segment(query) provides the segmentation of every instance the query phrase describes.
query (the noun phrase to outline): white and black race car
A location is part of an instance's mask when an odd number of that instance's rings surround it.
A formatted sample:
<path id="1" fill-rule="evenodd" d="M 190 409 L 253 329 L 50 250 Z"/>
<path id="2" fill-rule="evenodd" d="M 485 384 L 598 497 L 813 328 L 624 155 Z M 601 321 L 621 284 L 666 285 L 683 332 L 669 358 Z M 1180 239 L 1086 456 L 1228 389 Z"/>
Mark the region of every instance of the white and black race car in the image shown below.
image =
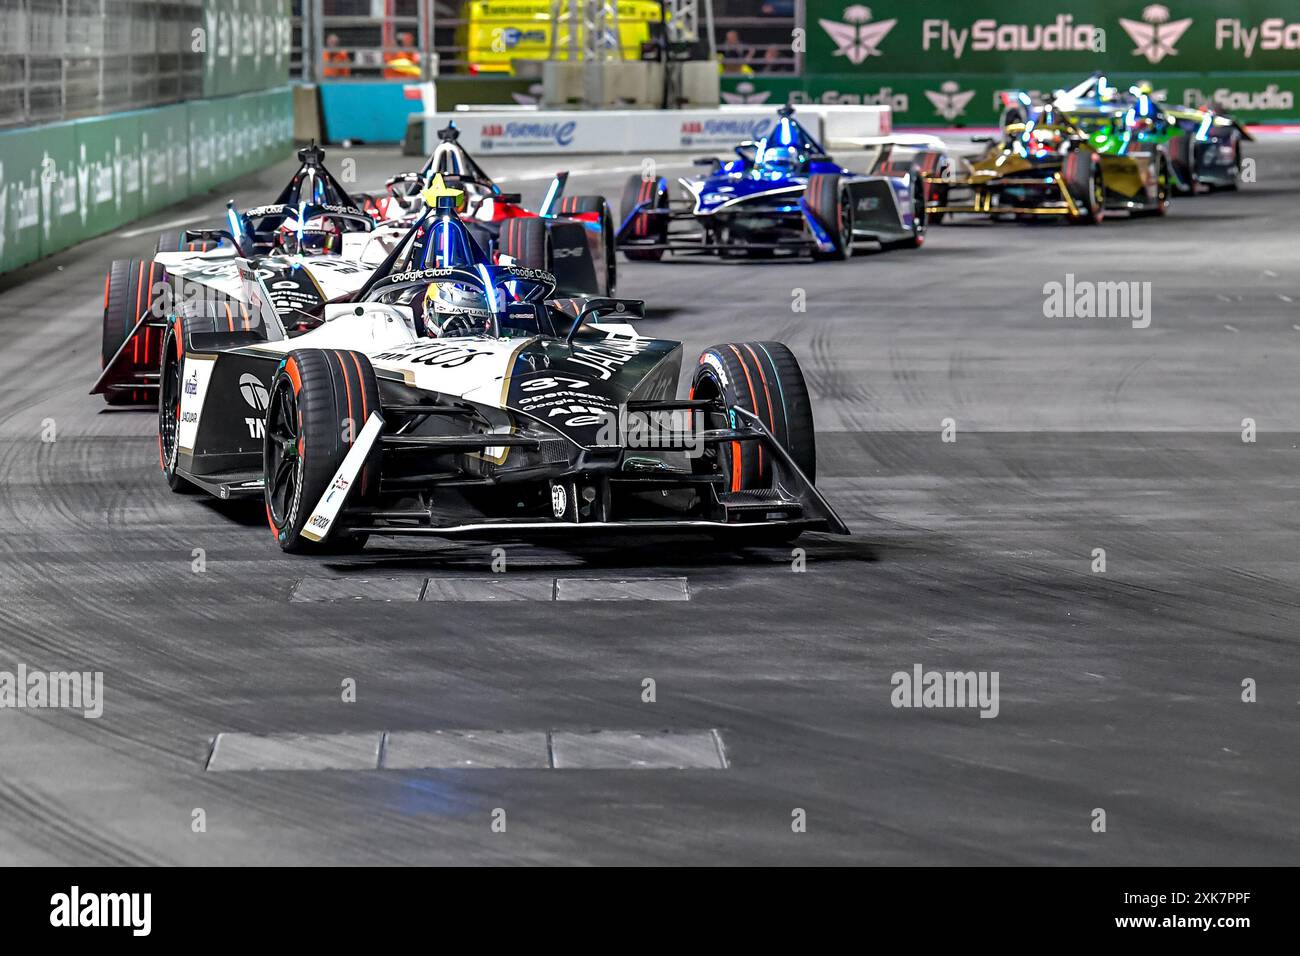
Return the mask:
<path id="1" fill-rule="evenodd" d="M 383 229 L 353 201 L 341 184 L 324 168 L 324 151 L 315 145 L 298 150 L 299 168 L 273 203 L 242 211 L 229 202 L 224 222 L 217 226 L 160 234 L 153 258 L 114 260 L 106 277 L 101 346 L 101 374 L 92 391 L 112 405 L 152 404 L 157 398 L 157 375 L 166 316 L 189 297 L 212 300 L 219 291 L 225 320 L 232 331 L 249 320 L 240 307 L 238 260 L 250 261 L 270 293 L 272 305 L 290 327 L 329 300 L 359 288 L 404 230 Z"/>
<path id="2" fill-rule="evenodd" d="M 165 480 L 177 491 L 200 489 L 218 497 L 262 496 L 273 536 L 286 552 L 359 549 L 371 534 L 528 538 L 541 533 L 621 530 L 695 531 L 749 544 L 786 541 L 809 529 L 847 534 L 845 525 L 814 486 L 816 455 L 810 400 L 796 359 L 781 343 L 725 343 L 705 350 L 691 375 L 689 399 L 677 399 L 682 345 L 641 335 L 624 319 L 644 314 L 641 302 L 606 298 L 555 300 L 555 278 L 546 272 L 492 262 L 454 212 L 455 200 L 437 195 L 400 244 L 349 301 L 325 305 L 312 329 L 287 329 L 251 264 L 240 265 L 241 298 L 251 321 L 231 331 L 215 307 L 189 302 L 169 319 L 160 370 L 159 455 Z"/>

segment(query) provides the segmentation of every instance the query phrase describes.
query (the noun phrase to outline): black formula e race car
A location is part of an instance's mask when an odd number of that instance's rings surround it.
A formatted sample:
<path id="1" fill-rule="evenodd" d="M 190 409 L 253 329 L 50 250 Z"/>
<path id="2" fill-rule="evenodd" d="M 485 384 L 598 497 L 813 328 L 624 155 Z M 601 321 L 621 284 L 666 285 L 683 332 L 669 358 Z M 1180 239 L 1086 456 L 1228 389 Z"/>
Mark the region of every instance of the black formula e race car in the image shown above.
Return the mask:
<path id="1" fill-rule="evenodd" d="M 624 319 L 644 313 L 640 302 L 607 298 L 555 300 L 555 278 L 547 272 L 493 262 L 455 213 L 458 191 L 435 187 L 424 192 L 428 207 L 388 258 L 348 300 L 325 304 L 314 327 L 291 335 L 251 266 L 241 268 L 241 300 L 252 320 L 233 331 L 203 303 L 188 303 L 168 323 L 160 375 L 159 452 L 163 476 L 175 491 L 200 489 L 218 497 L 261 496 L 276 542 L 291 553 L 356 549 L 372 534 L 519 538 L 550 532 L 620 531 L 697 532 L 747 544 L 784 542 L 809 529 L 847 534 L 848 530 L 814 485 L 816 454 L 810 401 L 797 361 L 781 343 L 727 343 L 704 350 L 691 374 L 689 398 L 677 398 L 682 344 L 642 336 Z"/>

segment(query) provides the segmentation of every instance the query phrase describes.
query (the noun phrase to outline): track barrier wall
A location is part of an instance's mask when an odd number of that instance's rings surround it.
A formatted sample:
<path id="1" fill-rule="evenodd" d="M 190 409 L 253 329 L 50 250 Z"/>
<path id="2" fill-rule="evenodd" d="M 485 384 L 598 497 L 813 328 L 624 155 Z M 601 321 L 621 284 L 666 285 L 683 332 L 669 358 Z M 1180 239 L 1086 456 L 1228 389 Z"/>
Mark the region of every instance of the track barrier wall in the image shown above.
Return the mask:
<path id="1" fill-rule="evenodd" d="M 285 157 L 293 144 L 293 97 L 288 85 L 276 89 L 0 132 L 0 274 L 124 225 L 188 197 L 208 191 L 229 180 L 263 168 Z"/>
<path id="2" fill-rule="evenodd" d="M 437 141 L 436 131 L 453 120 L 461 131 L 460 140 L 473 153 L 508 155 L 603 153 L 648 155 L 673 151 L 727 152 L 740 141 L 760 139 L 773 127 L 777 113 L 769 105 L 750 108 L 734 107 L 688 110 L 572 110 L 455 111 L 425 114 L 425 152 L 430 152 Z M 800 112 L 800 119 L 819 137 L 875 136 L 890 132 L 891 120 L 888 106 L 812 108 Z"/>

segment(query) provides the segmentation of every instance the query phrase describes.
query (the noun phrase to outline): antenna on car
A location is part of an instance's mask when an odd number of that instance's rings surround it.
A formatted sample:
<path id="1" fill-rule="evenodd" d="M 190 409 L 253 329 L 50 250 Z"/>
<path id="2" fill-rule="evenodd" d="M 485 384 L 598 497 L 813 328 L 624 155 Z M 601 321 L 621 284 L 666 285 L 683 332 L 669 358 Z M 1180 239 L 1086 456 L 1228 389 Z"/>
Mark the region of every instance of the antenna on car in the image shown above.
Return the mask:
<path id="1" fill-rule="evenodd" d="M 322 166 L 325 158 L 325 150 L 313 140 L 308 146 L 300 148 L 297 152 L 297 156 L 301 164 L 308 166 Z"/>

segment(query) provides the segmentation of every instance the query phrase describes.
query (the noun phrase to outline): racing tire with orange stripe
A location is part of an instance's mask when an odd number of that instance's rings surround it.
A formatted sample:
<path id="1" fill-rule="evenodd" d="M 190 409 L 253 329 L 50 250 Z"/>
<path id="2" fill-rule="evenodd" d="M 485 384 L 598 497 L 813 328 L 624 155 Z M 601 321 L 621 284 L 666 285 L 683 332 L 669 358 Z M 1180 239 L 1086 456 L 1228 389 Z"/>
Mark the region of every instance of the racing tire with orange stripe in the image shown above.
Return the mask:
<path id="1" fill-rule="evenodd" d="M 560 214 L 597 214 L 602 239 L 601 246 L 604 255 L 602 288 L 600 294 L 609 297 L 615 296 L 617 284 L 617 266 L 615 244 L 616 227 L 608 204 L 603 196 L 576 196 L 561 198 Z"/>
<path id="2" fill-rule="evenodd" d="M 267 520 L 282 550 L 293 553 L 339 553 L 359 550 L 365 544 L 366 535 L 349 532 L 342 511 L 324 539 L 318 542 L 303 535 L 314 510 L 372 412 L 381 410 L 377 380 L 367 356 L 359 352 L 339 349 L 293 349 L 277 368 L 270 393 L 264 439 L 264 479 Z M 346 507 L 373 505 L 379 495 L 381 443 L 376 441 L 351 487 L 346 490 Z"/>
<path id="3" fill-rule="evenodd" d="M 638 173 L 628 177 L 623 190 L 620 211 L 624 223 L 639 204 L 648 203 L 648 208 L 659 210 L 668 210 L 668 195 L 665 181 L 661 178 L 645 178 Z M 667 241 L 668 217 L 640 212 L 630 221 L 628 237 L 630 241 L 646 241 L 663 244 Z M 630 261 L 660 261 L 664 256 L 665 249 L 636 249 L 625 244 L 622 251 Z"/>
<path id="4" fill-rule="evenodd" d="M 692 399 L 721 398 L 728 412 L 706 423 L 707 428 L 727 428 L 740 423 L 732 408 L 739 407 L 756 414 L 774 438 L 787 452 L 810 483 L 816 480 L 816 447 L 810 397 L 798 361 L 785 345 L 775 341 L 719 344 L 703 351 L 694 374 L 690 394 Z M 778 470 L 771 451 L 758 442 L 729 442 L 711 446 L 695 463 L 696 471 L 708 472 L 716 468 L 727 478 L 726 493 L 761 492 L 775 487 Z M 757 528 L 732 531 L 719 540 L 741 547 L 778 545 L 793 540 L 801 532 L 787 529 Z"/>
<path id="5" fill-rule="evenodd" d="M 169 276 L 162 267 L 151 260 L 131 259 L 113 261 L 106 279 L 101 342 L 101 369 L 108 364 L 127 340 L 142 315 L 154 308 L 164 298 Z M 123 359 L 129 372 L 152 372 L 158 368 L 162 338 L 159 330 L 145 329 L 130 345 L 130 350 Z M 132 405 L 151 404 L 155 397 L 148 389 L 115 389 L 103 393 L 108 405 Z"/>
<path id="6" fill-rule="evenodd" d="M 708 428 L 727 428 L 739 423 L 731 409 L 738 407 L 755 413 L 811 483 L 816 477 L 816 448 L 810 397 L 798 361 L 784 344 L 777 342 L 746 342 L 715 345 L 703 351 L 692 379 L 691 399 L 721 399 L 728 411 L 726 417 L 707 423 Z M 777 471 L 772 453 L 759 442 L 730 442 L 717 445 L 717 466 L 728 479 L 727 490 L 734 493 L 774 487 Z"/>

